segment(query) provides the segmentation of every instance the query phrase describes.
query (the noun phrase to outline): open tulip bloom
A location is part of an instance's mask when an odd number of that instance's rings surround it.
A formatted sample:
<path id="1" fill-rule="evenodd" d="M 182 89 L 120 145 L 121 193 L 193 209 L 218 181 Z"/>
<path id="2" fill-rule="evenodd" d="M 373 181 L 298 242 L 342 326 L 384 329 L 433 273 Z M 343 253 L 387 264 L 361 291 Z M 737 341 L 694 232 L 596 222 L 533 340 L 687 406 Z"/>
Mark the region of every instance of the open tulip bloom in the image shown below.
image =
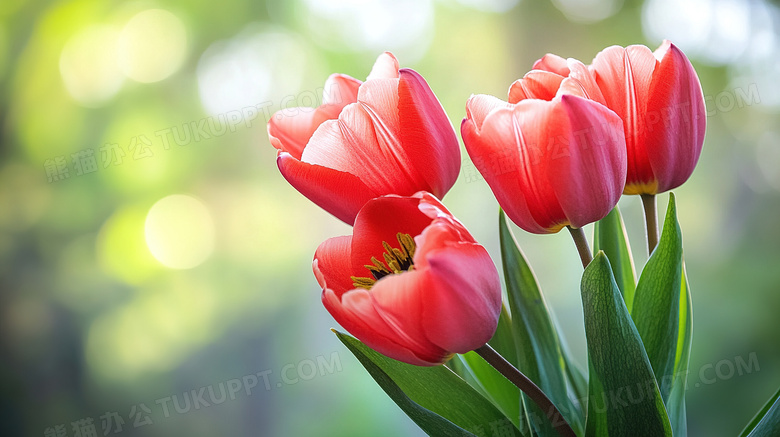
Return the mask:
<path id="1" fill-rule="evenodd" d="M 441 199 L 454 183 L 460 170 L 460 151 L 455 131 L 441 105 L 421 75 L 410 69 L 400 69 L 397 59 L 390 53 L 380 55 L 365 83 L 345 75 L 334 74 L 327 80 L 323 94 L 323 104 L 317 108 L 293 108 L 279 111 L 269 120 L 268 131 L 271 143 L 278 151 L 277 164 L 284 177 L 301 193 L 344 222 L 352 224 L 358 211 L 368 200 L 388 194 L 411 195 L 419 191 L 429 191 Z"/>
<path id="2" fill-rule="evenodd" d="M 494 335 L 501 307 L 501 288 L 497 270 L 486 250 L 477 243 L 461 223 L 431 194 L 421 192 L 409 197 L 387 196 L 370 200 L 358 213 L 352 236 L 337 237 L 325 241 L 315 253 L 313 266 L 316 277 L 323 290 L 322 300 L 326 308 L 340 324 L 374 349 L 392 358 L 416 365 L 439 365 L 450 359 L 454 353 L 465 353 L 483 346 Z"/>
<path id="3" fill-rule="evenodd" d="M 461 130 L 466 149 L 500 204 L 499 233 L 504 289 L 489 253 L 438 199 L 453 186 L 461 159 L 452 125 L 424 79 L 412 70 L 398 68 L 398 62 L 389 52 L 380 56 L 365 83 L 341 74 L 329 77 L 323 106 L 305 111 L 281 112 L 269 122 L 268 131 L 282 175 L 301 193 L 354 228 L 351 235 L 326 239 L 314 253 L 313 269 L 325 308 L 352 335 L 335 333 L 397 405 L 430 436 L 687 436 L 685 397 L 692 333 L 691 289 L 686 274 L 675 197 L 671 192 L 660 238 L 656 228 L 655 195 L 677 187 L 689 179 L 701 152 L 705 128 L 703 96 L 697 75 L 685 55 L 667 40 L 654 53 L 644 46 L 610 47 L 598 54 L 591 65 L 549 54 L 537 61 L 532 70 L 510 86 L 507 101 L 482 94 L 469 98 Z M 584 269 L 580 285 L 588 356 L 586 373 L 572 360 L 530 266 L 512 235 L 507 218 L 529 233 L 552 234 L 566 227 L 572 232 Z M 642 195 L 650 255 L 638 276 L 617 202 L 623 193 Z M 780 390 L 746 427 L 740 437 L 780 436 Z M 593 249 L 581 227 L 594 222 Z"/>

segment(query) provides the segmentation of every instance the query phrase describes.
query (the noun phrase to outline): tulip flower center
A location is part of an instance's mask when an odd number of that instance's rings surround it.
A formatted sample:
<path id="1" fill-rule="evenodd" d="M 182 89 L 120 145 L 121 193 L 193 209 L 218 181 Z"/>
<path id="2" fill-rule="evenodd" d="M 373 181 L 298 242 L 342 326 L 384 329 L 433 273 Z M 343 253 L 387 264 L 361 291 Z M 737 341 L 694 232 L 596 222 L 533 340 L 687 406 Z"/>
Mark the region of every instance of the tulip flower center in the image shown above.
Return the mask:
<path id="1" fill-rule="evenodd" d="M 414 266 L 413 259 L 416 248 L 414 240 L 410 234 L 401 233 L 397 233 L 396 237 L 400 248 L 393 248 L 385 241 L 382 242 L 385 251 L 382 255 L 384 259 L 384 263 L 376 257 L 371 258 L 371 264 L 365 265 L 366 269 L 371 273 L 371 277 L 360 277 L 352 276 L 353 285 L 358 288 L 370 289 L 380 279 L 385 276 L 393 274 L 399 274 L 405 271 L 409 271 L 414 270 Z"/>

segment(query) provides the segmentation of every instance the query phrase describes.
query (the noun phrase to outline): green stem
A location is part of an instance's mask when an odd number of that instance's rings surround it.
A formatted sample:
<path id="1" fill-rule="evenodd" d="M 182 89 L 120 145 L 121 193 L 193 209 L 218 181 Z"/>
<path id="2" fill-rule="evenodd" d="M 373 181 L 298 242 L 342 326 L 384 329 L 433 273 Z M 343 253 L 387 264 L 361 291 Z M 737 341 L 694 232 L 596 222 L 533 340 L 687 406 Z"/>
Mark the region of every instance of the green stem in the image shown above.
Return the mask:
<path id="1" fill-rule="evenodd" d="M 577 437 L 571 426 L 566 421 L 561 413 L 539 387 L 532 381 L 507 361 L 490 346 L 487 344 L 475 350 L 484 360 L 498 371 L 506 378 L 515 385 L 533 401 L 543 412 L 547 412 L 547 417 L 550 421 L 558 433 L 563 437 Z"/>
<path id="2" fill-rule="evenodd" d="M 659 234 L 657 221 L 656 200 L 656 196 L 653 194 L 641 194 L 645 218 L 648 247 L 648 254 L 650 255 L 658 244 Z"/>
<path id="3" fill-rule="evenodd" d="M 584 232 L 582 228 L 572 228 L 571 226 L 567 226 L 576 246 L 581 260 L 584 268 L 592 261 L 593 257 L 590 249 Z"/>

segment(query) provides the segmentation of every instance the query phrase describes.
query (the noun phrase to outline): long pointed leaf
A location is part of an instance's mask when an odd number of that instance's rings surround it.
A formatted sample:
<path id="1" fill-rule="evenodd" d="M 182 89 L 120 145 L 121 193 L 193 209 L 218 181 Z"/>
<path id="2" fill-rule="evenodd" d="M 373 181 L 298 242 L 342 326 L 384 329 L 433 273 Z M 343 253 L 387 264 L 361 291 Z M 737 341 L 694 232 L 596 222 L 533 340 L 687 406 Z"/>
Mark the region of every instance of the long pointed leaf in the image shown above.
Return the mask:
<path id="1" fill-rule="evenodd" d="M 513 436 L 522 435 L 495 406 L 445 366 L 425 367 L 415 366 L 397 361 L 380 354 L 353 337 L 334 330 L 337 336 L 356 357 L 385 392 L 422 430 L 433 436 L 488 436 L 492 426 L 509 424 Z"/>
<path id="2" fill-rule="evenodd" d="M 602 436 L 608 436 L 607 416 L 606 412 L 609 407 L 609 398 L 604 392 L 602 384 L 596 374 L 592 361 L 589 356 L 588 360 L 589 370 L 587 403 L 586 407 L 587 411 L 585 437 Z"/>
<path id="3" fill-rule="evenodd" d="M 590 376 L 594 389 L 589 398 L 587 426 L 588 436 L 672 436 L 671 428 L 649 360 L 615 281 L 609 261 L 603 252 L 599 252 L 584 272 L 581 285 L 588 353 L 593 372 Z"/>
<path id="4" fill-rule="evenodd" d="M 460 356 L 460 358 L 484 392 L 486 398 L 492 400 L 495 405 L 510 419 L 515 426 L 522 430 L 520 423 L 520 390 L 513 384 L 490 365 L 481 357 L 473 351 Z"/>
<path id="5" fill-rule="evenodd" d="M 660 240 L 642 272 L 635 293 L 631 315 L 640 335 L 661 391 L 665 404 L 671 392 L 679 339 L 680 317 L 680 293 L 682 285 L 682 236 L 676 217 L 675 195 L 670 193 L 669 204 Z"/>
<path id="6" fill-rule="evenodd" d="M 560 345 L 565 364 L 565 371 L 570 387 L 573 392 L 575 399 L 579 402 L 586 398 L 588 389 L 588 384 L 587 380 L 579 366 L 570 359 L 571 355 L 565 341 L 561 341 Z M 555 323 L 556 329 L 560 333 L 557 323 Z M 583 420 L 585 415 L 580 410 Z"/>
<path id="7" fill-rule="evenodd" d="M 567 385 L 567 363 L 571 361 L 564 357 L 558 334 L 545 301 L 539 290 L 536 278 L 518 247 L 516 242 L 507 225 L 504 213 L 500 211 L 499 223 L 502 259 L 516 347 L 518 354 L 518 368 L 542 389 L 561 412 L 577 433 L 582 434 L 582 413 L 569 397 Z M 540 436 L 553 436 L 557 437 L 557 433 L 546 418 L 549 412 L 543 412 L 532 402 L 526 398 L 525 403 L 532 418 L 531 422 Z M 569 367 L 568 371 L 575 372 L 579 369 Z"/>
<path id="8" fill-rule="evenodd" d="M 610 261 L 616 282 L 624 298 L 627 308 L 631 313 L 636 284 L 634 263 L 631 253 L 630 247 L 622 217 L 617 205 L 608 215 L 594 224 L 594 255 L 600 250 L 604 251 Z"/>
<path id="9" fill-rule="evenodd" d="M 498 325 L 495 333 L 493 337 L 489 342 L 492 347 L 508 361 L 515 366 L 517 366 L 517 352 L 513 334 L 511 317 L 508 312 L 506 306 L 502 305 Z"/>
<path id="10" fill-rule="evenodd" d="M 682 288 L 680 294 L 679 334 L 675 358 L 675 365 L 672 386 L 669 398 L 666 403 L 667 410 L 675 437 L 687 437 L 687 424 L 685 398 L 687 384 L 688 370 L 692 337 L 692 306 L 691 295 L 684 262 L 682 268 Z"/>
<path id="11" fill-rule="evenodd" d="M 740 435 L 740 437 L 777 437 L 780 433 L 780 388 L 769 400 Z"/>

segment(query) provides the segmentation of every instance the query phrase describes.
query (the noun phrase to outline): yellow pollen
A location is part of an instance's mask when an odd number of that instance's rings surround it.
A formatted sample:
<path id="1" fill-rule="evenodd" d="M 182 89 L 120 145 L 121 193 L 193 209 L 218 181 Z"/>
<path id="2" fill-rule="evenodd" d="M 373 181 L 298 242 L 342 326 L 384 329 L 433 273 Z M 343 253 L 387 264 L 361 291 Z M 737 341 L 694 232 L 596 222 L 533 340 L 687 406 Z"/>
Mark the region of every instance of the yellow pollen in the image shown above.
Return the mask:
<path id="1" fill-rule="evenodd" d="M 410 234 L 397 233 L 396 237 L 399 244 L 400 248 L 393 248 L 387 242 L 383 241 L 382 244 L 385 251 L 382 255 L 384 263 L 376 257 L 371 258 L 371 264 L 365 265 L 366 269 L 371 273 L 371 277 L 360 277 L 352 276 L 353 286 L 359 288 L 370 289 L 380 279 L 385 276 L 392 274 L 399 274 L 405 271 L 410 271 L 414 270 L 413 260 L 416 247 L 414 240 Z"/>

